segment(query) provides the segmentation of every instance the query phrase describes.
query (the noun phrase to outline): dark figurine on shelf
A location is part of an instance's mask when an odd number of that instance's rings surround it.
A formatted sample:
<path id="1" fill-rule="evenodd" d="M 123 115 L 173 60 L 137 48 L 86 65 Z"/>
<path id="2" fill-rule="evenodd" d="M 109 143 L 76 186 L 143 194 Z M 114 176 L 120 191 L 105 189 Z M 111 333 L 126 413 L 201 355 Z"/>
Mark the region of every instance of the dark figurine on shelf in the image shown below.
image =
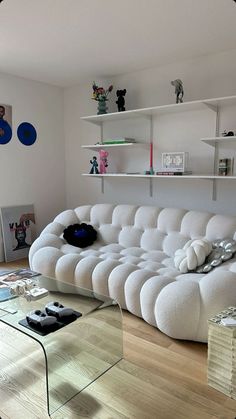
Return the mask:
<path id="1" fill-rule="evenodd" d="M 92 167 L 90 171 L 90 174 L 99 174 L 98 167 L 97 157 L 95 156 L 94 155 L 92 160 L 90 160 L 90 162 L 92 165 Z"/>
<path id="2" fill-rule="evenodd" d="M 177 80 L 171 81 L 171 86 L 172 84 L 175 88 L 176 99 L 176 103 L 183 103 L 184 90 L 183 89 L 183 82 L 179 79 L 175 79 Z"/>
<path id="3" fill-rule="evenodd" d="M 224 130 L 224 133 L 223 131 L 222 136 L 226 137 L 230 136 L 234 136 L 234 131 L 229 130 L 231 131 Z"/>
<path id="4" fill-rule="evenodd" d="M 126 110 L 125 107 L 125 101 L 124 97 L 126 94 L 126 89 L 122 89 L 124 90 L 117 90 L 116 94 L 118 98 L 118 101 L 117 99 L 116 103 L 118 107 L 118 112 L 124 111 Z"/>

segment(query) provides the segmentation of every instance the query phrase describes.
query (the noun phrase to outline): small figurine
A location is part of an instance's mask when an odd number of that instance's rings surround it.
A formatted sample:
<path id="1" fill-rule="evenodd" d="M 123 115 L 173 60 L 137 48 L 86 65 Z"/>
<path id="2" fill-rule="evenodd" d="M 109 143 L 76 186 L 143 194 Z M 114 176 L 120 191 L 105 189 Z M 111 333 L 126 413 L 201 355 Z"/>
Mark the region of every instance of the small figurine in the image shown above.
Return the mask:
<path id="1" fill-rule="evenodd" d="M 90 160 L 90 162 L 92 165 L 92 167 L 90 171 L 90 174 L 99 174 L 98 167 L 97 157 L 95 156 L 93 156 L 93 160 Z"/>
<path id="2" fill-rule="evenodd" d="M 97 86 L 95 82 L 94 81 L 92 86 L 93 90 L 92 99 L 98 101 L 98 111 L 97 113 L 98 115 L 107 113 L 107 110 L 106 101 L 108 101 L 108 97 L 109 93 L 113 90 L 113 86 L 111 84 L 107 90 L 106 90 L 102 87 Z"/>
<path id="3" fill-rule="evenodd" d="M 183 103 L 183 98 L 184 94 L 183 85 L 182 81 L 179 79 L 175 79 L 177 80 L 171 81 L 171 86 L 172 84 L 175 88 L 176 99 L 176 103 Z"/>
<path id="4" fill-rule="evenodd" d="M 105 174 L 106 172 L 106 168 L 108 167 L 108 163 L 107 158 L 109 153 L 104 150 L 99 150 L 100 163 L 99 166 L 100 172 L 101 174 Z"/>
<path id="5" fill-rule="evenodd" d="M 124 111 L 126 110 L 125 107 L 125 101 L 124 97 L 126 93 L 126 89 L 122 89 L 124 90 L 117 90 L 116 94 L 118 98 L 118 101 L 117 99 L 116 103 L 118 107 L 118 112 Z"/>
<path id="6" fill-rule="evenodd" d="M 226 137 L 229 136 L 234 136 L 234 131 L 229 130 L 231 131 L 224 130 L 224 133 L 223 131 L 222 136 Z"/>

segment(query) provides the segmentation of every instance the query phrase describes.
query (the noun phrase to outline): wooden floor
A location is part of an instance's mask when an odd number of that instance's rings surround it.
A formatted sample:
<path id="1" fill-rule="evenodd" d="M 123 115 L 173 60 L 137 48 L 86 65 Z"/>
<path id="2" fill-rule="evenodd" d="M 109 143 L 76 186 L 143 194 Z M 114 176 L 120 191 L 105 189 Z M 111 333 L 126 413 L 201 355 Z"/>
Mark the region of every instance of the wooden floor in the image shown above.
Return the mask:
<path id="1" fill-rule="evenodd" d="M 166 336 L 140 319 L 124 311 L 124 359 L 111 369 L 59 411 L 53 414 L 53 419 L 89 418 L 100 419 L 132 418 L 137 419 L 234 419 L 236 415 L 236 402 L 217 391 L 207 386 L 207 346 L 203 344 L 174 340 Z M 0 323 L 0 413 L 1 419 L 41 419 L 48 418 L 44 394 L 45 390 L 45 383 L 44 372 L 42 368 L 32 368 L 32 359 L 37 352 L 35 343 L 29 342 L 28 347 L 20 345 L 21 334 Z M 0 268 L 11 268 L 27 266 L 26 261 L 18 262 L 10 265 L 0 264 Z"/>

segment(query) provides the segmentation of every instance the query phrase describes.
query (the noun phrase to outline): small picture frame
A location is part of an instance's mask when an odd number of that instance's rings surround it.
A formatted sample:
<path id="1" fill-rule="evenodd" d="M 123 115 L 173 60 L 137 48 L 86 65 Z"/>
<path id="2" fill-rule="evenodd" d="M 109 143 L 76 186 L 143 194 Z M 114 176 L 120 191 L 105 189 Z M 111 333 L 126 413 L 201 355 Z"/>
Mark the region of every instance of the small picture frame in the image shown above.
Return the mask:
<path id="1" fill-rule="evenodd" d="M 3 238 L 5 258 L 6 262 L 22 259 L 28 256 L 29 249 L 32 243 L 31 224 L 35 222 L 34 209 L 33 205 L 25 205 L 21 206 L 1 207 L 1 218 Z"/>
<path id="2" fill-rule="evenodd" d="M 221 176 L 228 176 L 233 174 L 234 167 L 234 158 L 221 158 L 223 159 L 219 159 L 218 170 L 218 175 Z"/>
<path id="3" fill-rule="evenodd" d="M 188 164 L 189 156 L 187 152 L 164 152 L 166 153 L 162 153 L 162 170 L 165 171 L 165 170 L 171 172 L 171 171 L 176 172 L 184 172 L 188 170 Z"/>

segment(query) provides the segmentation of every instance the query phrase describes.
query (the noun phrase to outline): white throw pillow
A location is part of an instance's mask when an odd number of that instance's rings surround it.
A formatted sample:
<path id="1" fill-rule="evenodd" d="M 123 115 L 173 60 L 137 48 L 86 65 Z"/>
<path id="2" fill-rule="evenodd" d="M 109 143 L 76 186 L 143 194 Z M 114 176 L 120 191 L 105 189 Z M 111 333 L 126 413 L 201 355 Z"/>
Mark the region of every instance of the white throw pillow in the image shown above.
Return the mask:
<path id="1" fill-rule="evenodd" d="M 183 249 L 176 250 L 174 258 L 174 263 L 176 268 L 180 270 L 181 273 L 186 273 L 189 271 L 195 270 L 198 266 L 201 266 L 204 262 L 206 258 L 210 253 L 212 249 L 212 243 L 205 239 L 194 239 L 196 240 L 191 240 L 186 243 Z"/>

